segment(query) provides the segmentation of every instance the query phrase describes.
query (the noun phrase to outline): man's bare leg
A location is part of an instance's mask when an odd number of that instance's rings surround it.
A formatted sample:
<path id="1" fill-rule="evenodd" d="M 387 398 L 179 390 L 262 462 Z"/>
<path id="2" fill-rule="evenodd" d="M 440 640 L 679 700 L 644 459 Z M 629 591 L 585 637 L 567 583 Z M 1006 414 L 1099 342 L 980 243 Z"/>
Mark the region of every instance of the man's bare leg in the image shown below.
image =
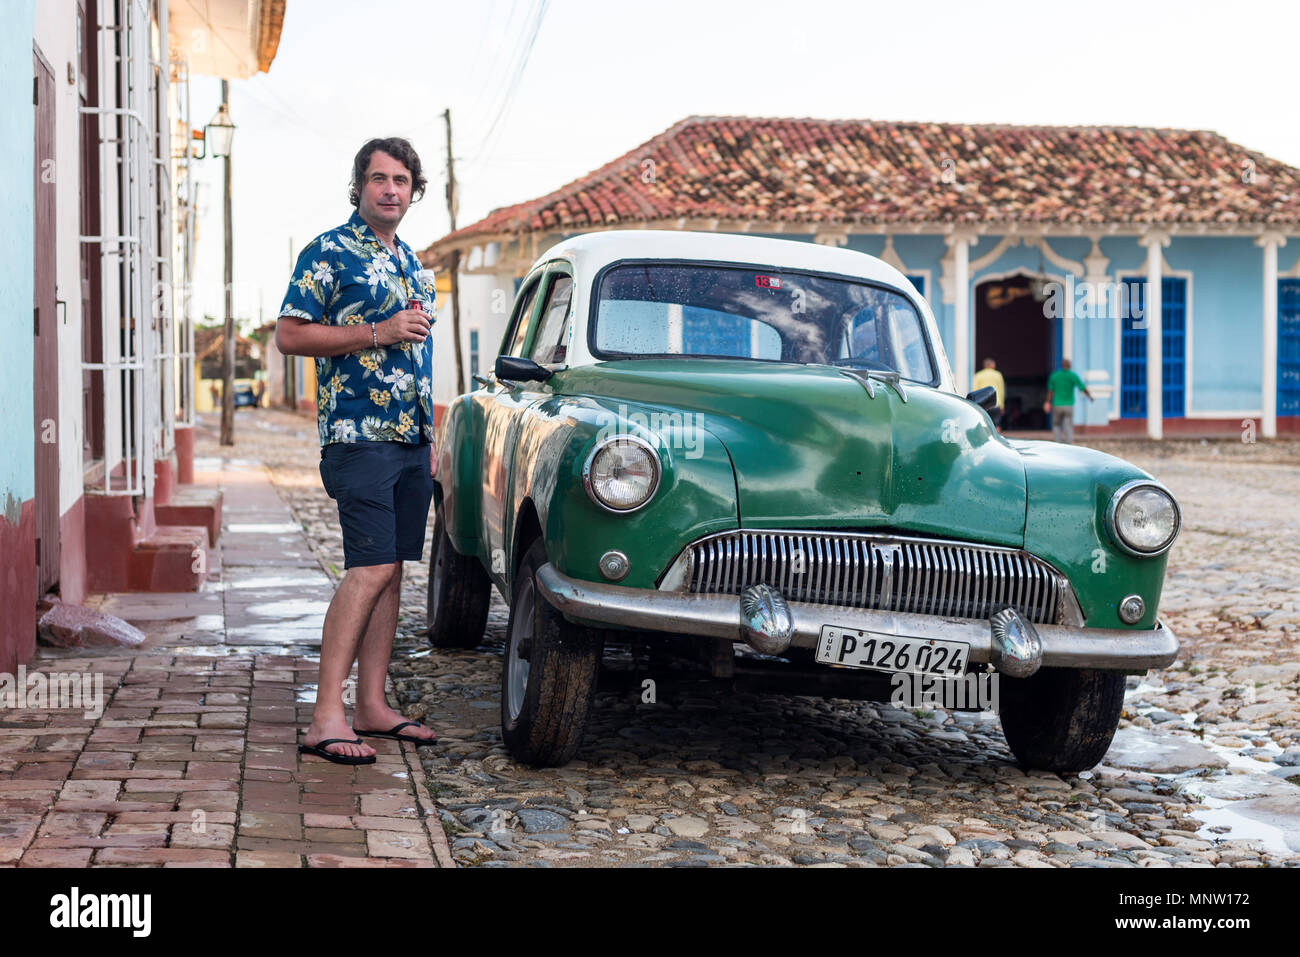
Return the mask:
<path id="1" fill-rule="evenodd" d="M 331 602 L 324 621 L 319 681 L 312 722 L 303 741 L 311 746 L 327 738 L 340 738 L 350 742 L 356 735 L 346 719 L 343 698 L 343 687 L 380 599 L 393 578 L 395 565 L 359 566 L 348 569 Z M 373 755 L 376 751 L 367 744 L 330 744 L 326 749 L 332 753 L 361 757 Z"/>
<path id="2" fill-rule="evenodd" d="M 362 639 L 358 654 L 358 679 L 355 724 L 365 730 L 384 731 L 408 719 L 403 715 L 388 706 L 384 690 L 397 623 L 400 599 L 402 562 L 398 561 L 391 581 L 376 603 L 367 631 Z M 399 733 L 416 737 L 431 738 L 437 735 L 423 726 L 403 728 Z"/>

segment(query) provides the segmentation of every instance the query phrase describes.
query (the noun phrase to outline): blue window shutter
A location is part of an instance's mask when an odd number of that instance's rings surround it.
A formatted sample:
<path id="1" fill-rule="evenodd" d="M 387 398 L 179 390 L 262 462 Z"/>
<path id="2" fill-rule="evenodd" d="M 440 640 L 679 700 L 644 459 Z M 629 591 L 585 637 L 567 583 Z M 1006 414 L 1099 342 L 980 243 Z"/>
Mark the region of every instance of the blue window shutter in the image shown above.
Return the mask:
<path id="1" fill-rule="evenodd" d="M 1300 279 L 1283 279 L 1278 282 L 1278 324 L 1277 415 L 1300 416 Z"/>
<path id="2" fill-rule="evenodd" d="M 1145 280 L 1138 278 L 1124 279 L 1128 305 L 1121 320 L 1120 391 L 1120 418 L 1144 418 L 1146 414 L 1146 332 L 1142 317 L 1145 306 Z"/>
<path id="3" fill-rule="evenodd" d="M 1178 418 L 1185 416 L 1186 347 L 1186 302 L 1187 280 L 1180 277 L 1163 277 L 1161 286 L 1162 310 L 1161 324 L 1162 418 Z M 1146 369 L 1147 349 L 1145 324 L 1140 320 L 1145 311 L 1145 278 L 1129 278 L 1124 280 L 1127 289 L 1129 307 L 1121 325 L 1120 410 L 1122 418 L 1146 418 Z"/>
<path id="4" fill-rule="evenodd" d="M 1185 416 L 1186 340 L 1186 303 L 1187 279 L 1176 277 L 1164 277 L 1162 281 L 1162 418 L 1179 418 Z"/>

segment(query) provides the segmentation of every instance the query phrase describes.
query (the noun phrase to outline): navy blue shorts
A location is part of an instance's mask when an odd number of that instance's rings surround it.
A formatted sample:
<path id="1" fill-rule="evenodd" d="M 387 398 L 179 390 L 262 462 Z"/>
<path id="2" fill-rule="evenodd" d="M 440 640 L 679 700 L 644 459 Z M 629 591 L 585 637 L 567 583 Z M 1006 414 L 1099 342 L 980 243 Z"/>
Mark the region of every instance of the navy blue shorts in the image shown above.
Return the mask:
<path id="1" fill-rule="evenodd" d="M 430 504 L 433 493 L 433 480 L 430 473 L 430 445 L 384 441 L 358 441 L 351 443 L 332 443 L 322 447 L 320 471 L 325 490 L 337 502 L 344 546 L 345 568 L 390 564 L 402 560 L 421 561 Z"/>

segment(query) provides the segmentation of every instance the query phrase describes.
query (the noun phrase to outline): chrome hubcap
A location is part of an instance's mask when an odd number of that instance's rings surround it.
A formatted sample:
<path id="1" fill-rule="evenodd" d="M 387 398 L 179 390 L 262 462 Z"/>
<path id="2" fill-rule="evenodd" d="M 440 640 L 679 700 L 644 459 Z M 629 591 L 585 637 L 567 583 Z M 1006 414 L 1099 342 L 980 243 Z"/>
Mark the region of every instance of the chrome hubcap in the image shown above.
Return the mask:
<path id="1" fill-rule="evenodd" d="M 518 655 L 520 644 L 531 639 L 534 614 L 534 589 L 530 577 L 519 582 L 512 628 L 507 646 L 506 669 L 506 681 L 507 709 L 511 722 L 516 721 L 522 710 L 530 667 L 529 662 Z"/>

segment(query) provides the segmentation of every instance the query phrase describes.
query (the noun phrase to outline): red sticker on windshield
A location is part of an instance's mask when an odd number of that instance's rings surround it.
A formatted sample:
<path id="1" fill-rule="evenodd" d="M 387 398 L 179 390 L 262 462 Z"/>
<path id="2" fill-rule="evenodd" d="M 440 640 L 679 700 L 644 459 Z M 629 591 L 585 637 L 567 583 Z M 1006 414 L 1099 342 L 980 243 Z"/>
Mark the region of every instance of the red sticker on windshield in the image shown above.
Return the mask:
<path id="1" fill-rule="evenodd" d="M 781 282 L 780 277 L 760 275 L 756 275 L 755 279 L 757 287 L 772 289 L 781 289 Z"/>

